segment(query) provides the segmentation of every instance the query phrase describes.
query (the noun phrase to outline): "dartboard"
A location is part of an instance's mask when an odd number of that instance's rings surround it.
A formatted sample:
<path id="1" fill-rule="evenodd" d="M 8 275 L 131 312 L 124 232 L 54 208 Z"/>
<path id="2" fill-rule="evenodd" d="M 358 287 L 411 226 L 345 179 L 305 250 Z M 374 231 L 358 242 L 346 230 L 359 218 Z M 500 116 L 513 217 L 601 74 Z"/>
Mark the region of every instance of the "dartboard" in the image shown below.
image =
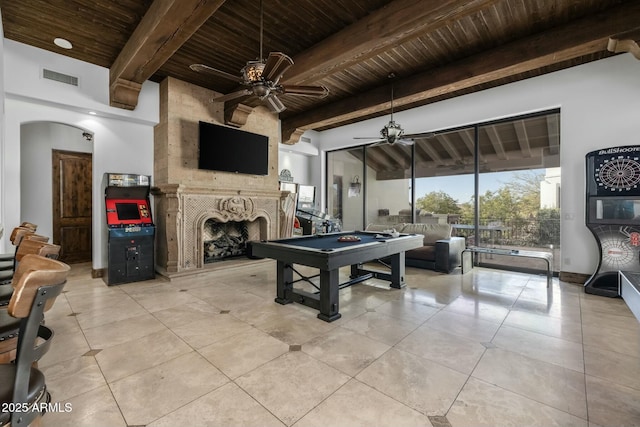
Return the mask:
<path id="1" fill-rule="evenodd" d="M 603 187 L 613 192 L 618 191 L 618 192 L 627 191 L 637 188 L 640 181 L 640 164 L 637 157 L 623 156 L 619 156 L 603 161 L 596 169 L 595 178 L 599 187 Z"/>

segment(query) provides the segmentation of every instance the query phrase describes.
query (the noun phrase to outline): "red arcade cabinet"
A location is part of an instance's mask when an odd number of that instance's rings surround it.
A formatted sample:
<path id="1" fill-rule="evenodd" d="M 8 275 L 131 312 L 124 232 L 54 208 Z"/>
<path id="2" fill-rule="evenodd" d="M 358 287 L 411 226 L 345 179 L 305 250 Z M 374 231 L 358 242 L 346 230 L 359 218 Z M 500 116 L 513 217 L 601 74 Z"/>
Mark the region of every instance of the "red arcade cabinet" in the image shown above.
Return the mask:
<path id="1" fill-rule="evenodd" d="M 155 278 L 154 259 L 154 241 L 155 227 L 152 220 L 149 197 L 150 185 L 150 176 L 142 175 L 105 173 L 106 182 L 105 195 L 106 216 L 108 231 L 108 268 L 105 280 L 108 285 L 112 285 L 146 280 Z"/>

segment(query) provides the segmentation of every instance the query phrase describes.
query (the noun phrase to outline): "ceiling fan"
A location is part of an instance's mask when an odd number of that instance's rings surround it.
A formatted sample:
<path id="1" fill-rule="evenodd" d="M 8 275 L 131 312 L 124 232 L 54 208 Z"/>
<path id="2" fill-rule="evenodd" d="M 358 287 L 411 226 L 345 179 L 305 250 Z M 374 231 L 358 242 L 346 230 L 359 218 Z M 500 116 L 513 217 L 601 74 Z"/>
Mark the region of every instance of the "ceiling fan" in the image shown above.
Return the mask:
<path id="1" fill-rule="evenodd" d="M 367 139 L 373 144 L 369 146 L 375 146 L 388 144 L 389 145 L 397 144 L 402 145 L 411 145 L 415 142 L 411 139 L 410 140 L 411 135 L 405 135 L 401 126 L 393 120 L 393 100 L 394 102 L 393 81 L 391 87 L 391 114 L 389 123 L 380 130 L 380 137 L 354 137 L 354 139 Z M 388 76 L 389 79 L 393 79 L 397 76 L 392 72 Z"/>
<path id="2" fill-rule="evenodd" d="M 287 109 L 277 96 L 279 94 L 286 95 L 307 96 L 319 98 L 324 98 L 330 93 L 325 86 L 306 86 L 284 85 L 279 83 L 283 75 L 294 63 L 290 57 L 280 52 L 271 52 L 265 62 L 263 55 L 263 8 L 261 0 L 260 5 L 260 51 L 258 60 L 248 61 L 241 70 L 239 75 L 234 75 L 203 64 L 193 64 L 189 67 L 195 71 L 213 74 L 236 82 L 247 87 L 234 92 L 214 98 L 214 102 L 224 102 L 244 96 L 256 96 L 266 103 L 273 112 L 279 113 Z"/>

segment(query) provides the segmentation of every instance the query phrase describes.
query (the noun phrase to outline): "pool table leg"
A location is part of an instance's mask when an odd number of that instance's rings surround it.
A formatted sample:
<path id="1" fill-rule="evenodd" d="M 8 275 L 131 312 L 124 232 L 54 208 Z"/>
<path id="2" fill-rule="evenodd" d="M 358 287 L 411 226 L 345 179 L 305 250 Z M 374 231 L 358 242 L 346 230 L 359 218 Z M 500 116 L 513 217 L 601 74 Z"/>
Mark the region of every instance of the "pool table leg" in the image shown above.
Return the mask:
<path id="1" fill-rule="evenodd" d="M 292 296 L 293 288 L 293 271 L 290 264 L 281 261 L 277 261 L 277 297 L 275 298 L 275 302 L 285 305 L 293 302 Z"/>
<path id="2" fill-rule="evenodd" d="M 391 255 L 391 282 L 390 287 L 399 289 L 406 286 L 404 279 L 405 279 L 405 253 L 404 251 L 397 254 Z"/>
<path id="3" fill-rule="evenodd" d="M 320 275 L 319 310 L 320 312 L 317 317 L 327 322 L 331 322 L 340 318 L 342 316 L 339 312 L 339 289 L 340 285 L 339 280 L 339 269 L 329 270 L 320 270 Z"/>

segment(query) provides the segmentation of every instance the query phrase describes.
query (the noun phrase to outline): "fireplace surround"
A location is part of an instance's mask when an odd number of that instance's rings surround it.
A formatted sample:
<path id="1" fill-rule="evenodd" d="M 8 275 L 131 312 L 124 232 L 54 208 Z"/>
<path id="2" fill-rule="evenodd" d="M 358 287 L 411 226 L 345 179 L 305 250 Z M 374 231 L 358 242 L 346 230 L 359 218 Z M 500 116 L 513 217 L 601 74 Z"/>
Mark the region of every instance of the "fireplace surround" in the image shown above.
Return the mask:
<path id="1" fill-rule="evenodd" d="M 167 276 L 195 273 L 205 270 L 214 264 L 204 264 L 204 229 L 207 219 L 219 222 L 247 222 L 248 240 L 274 239 L 280 237 L 281 224 L 289 224 L 282 217 L 283 196 L 279 190 L 278 173 L 278 144 L 280 140 L 280 125 L 278 117 L 262 106 L 249 109 L 246 122 L 240 129 L 269 136 L 268 163 L 268 175 L 254 175 L 198 169 L 199 121 L 224 124 L 224 104 L 210 101 L 219 94 L 213 91 L 168 77 L 160 83 L 160 120 L 154 131 L 154 171 L 152 192 L 154 201 L 154 221 L 156 225 L 156 271 Z M 238 141 L 227 140 L 223 141 L 212 141 L 212 144 L 234 144 Z M 255 153 L 245 153 L 249 157 Z"/>
<path id="2" fill-rule="evenodd" d="M 158 243 L 158 261 L 160 272 L 169 274 L 174 273 L 201 271 L 205 266 L 204 242 L 208 238 L 205 229 L 206 222 L 212 220 L 219 223 L 245 222 L 248 240 L 266 240 L 276 238 L 278 234 L 280 215 L 280 204 L 281 193 L 277 191 L 270 194 L 264 192 L 260 193 L 240 192 L 233 193 L 221 191 L 213 192 L 209 189 L 187 188 L 181 185 L 161 186 L 154 191 L 157 212 L 156 219 L 159 228 Z"/>

